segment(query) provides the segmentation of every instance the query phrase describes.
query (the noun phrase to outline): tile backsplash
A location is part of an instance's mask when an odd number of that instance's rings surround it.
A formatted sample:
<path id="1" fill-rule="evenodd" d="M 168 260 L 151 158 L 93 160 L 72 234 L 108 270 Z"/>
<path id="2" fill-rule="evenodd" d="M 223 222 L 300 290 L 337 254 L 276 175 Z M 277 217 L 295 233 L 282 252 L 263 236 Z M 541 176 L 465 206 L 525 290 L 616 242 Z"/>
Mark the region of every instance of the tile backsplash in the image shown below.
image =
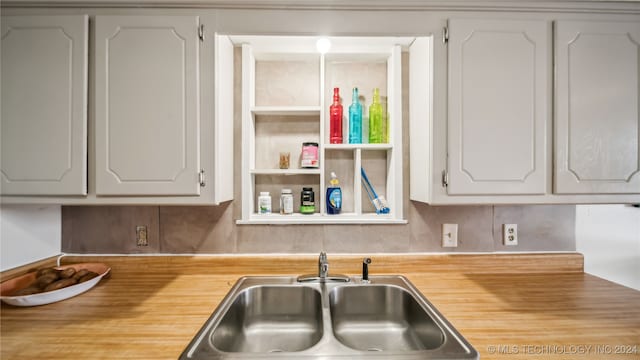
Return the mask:
<path id="1" fill-rule="evenodd" d="M 189 254 L 193 253 L 214 254 L 275 253 L 315 253 L 322 250 L 332 253 L 399 253 L 422 252 L 483 252 L 506 251 L 575 251 L 575 205 L 465 206 L 431 206 L 410 201 L 407 217 L 408 225 L 235 225 L 235 201 L 218 206 L 66 206 L 62 208 L 62 248 L 65 253 L 148 253 Z M 441 223 L 458 223 L 459 247 L 446 249 L 441 247 Z M 519 242 L 517 246 L 504 247 L 501 240 L 502 223 L 518 223 Z M 135 240 L 135 225 L 148 225 L 148 247 L 138 247 Z"/>
<path id="2" fill-rule="evenodd" d="M 323 250 L 332 253 L 399 253 L 422 252 L 483 252 L 506 251 L 575 251 L 575 219 L 576 207 L 572 205 L 523 205 L 431 206 L 409 200 L 408 101 L 408 72 L 403 71 L 403 162 L 404 215 L 409 223 L 405 225 L 236 225 L 235 220 L 240 218 L 241 206 L 239 155 L 234 170 L 235 192 L 234 201 L 217 206 L 62 206 L 62 251 L 72 253 L 164 253 L 173 254 L 314 253 Z M 235 154 L 239 154 L 241 137 L 240 101 L 241 97 L 240 52 L 236 49 L 235 80 L 235 115 L 234 124 Z M 457 248 L 441 248 L 441 227 L 443 223 L 459 223 Z M 518 223 L 518 245 L 506 247 L 502 245 L 502 223 Z M 148 246 L 136 247 L 135 225 L 146 225 L 148 229 Z M 273 69 L 276 78 L 282 77 L 278 69 Z M 318 94 L 312 94 L 309 101 L 314 101 Z M 402 56 L 404 65 L 408 65 L 406 56 Z"/>

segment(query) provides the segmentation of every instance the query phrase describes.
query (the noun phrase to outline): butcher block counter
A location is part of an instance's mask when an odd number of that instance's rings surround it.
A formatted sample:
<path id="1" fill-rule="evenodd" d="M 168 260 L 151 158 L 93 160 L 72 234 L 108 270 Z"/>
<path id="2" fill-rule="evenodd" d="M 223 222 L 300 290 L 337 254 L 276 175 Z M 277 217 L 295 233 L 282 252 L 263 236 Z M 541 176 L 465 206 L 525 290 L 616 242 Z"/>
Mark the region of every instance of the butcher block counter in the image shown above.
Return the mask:
<path id="1" fill-rule="evenodd" d="M 478 351 L 483 359 L 640 359 L 640 292 L 584 273 L 582 255 L 575 253 L 547 254 L 429 255 L 373 255 L 369 274 L 403 274 L 416 286 Z M 64 257 L 61 263 L 104 262 L 112 268 L 111 275 L 91 290 L 77 297 L 44 306 L 20 308 L 2 304 L 0 359 L 177 359 L 181 353 L 239 277 L 247 275 L 296 275 L 317 272 L 317 255 L 267 255 L 263 256 L 168 256 Z M 361 274 L 362 256 L 328 254 L 331 273 Z M 1 274 L 3 282 L 27 269 L 20 269 Z"/>

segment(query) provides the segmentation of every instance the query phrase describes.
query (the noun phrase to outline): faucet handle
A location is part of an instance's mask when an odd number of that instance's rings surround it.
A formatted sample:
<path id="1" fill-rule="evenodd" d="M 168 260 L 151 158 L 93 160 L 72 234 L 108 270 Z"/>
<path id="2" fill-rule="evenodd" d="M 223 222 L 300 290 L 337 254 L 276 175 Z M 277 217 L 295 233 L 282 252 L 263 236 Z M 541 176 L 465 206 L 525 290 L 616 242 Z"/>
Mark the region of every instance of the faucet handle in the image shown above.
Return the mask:
<path id="1" fill-rule="evenodd" d="M 321 270 L 320 268 L 321 274 L 322 277 L 322 274 L 328 274 L 329 268 L 329 264 L 325 262 L 321 264 Z"/>

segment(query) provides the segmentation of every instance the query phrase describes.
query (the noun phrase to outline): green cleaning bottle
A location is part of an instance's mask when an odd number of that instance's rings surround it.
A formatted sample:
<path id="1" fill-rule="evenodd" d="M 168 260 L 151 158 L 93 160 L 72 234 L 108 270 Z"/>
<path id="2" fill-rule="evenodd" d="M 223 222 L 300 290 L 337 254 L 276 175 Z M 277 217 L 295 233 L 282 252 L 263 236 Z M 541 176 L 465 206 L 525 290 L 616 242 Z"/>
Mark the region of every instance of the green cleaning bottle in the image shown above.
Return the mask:
<path id="1" fill-rule="evenodd" d="M 379 88 L 374 88 L 373 95 L 373 102 L 369 108 L 369 143 L 383 143 L 383 115 L 382 106 L 380 102 Z"/>

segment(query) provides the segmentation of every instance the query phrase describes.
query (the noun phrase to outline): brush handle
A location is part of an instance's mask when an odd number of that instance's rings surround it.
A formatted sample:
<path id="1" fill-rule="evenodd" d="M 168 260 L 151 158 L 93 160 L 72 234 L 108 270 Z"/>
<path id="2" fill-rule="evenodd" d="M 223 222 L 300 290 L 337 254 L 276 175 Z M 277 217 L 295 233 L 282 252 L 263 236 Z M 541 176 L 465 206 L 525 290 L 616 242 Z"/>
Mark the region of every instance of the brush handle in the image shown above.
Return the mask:
<path id="1" fill-rule="evenodd" d="M 362 179 L 362 183 L 369 198 L 371 202 L 375 205 L 374 200 L 374 198 L 371 192 L 371 190 L 369 186 L 365 181 L 366 180 Z"/>
<path id="2" fill-rule="evenodd" d="M 374 198 L 378 198 L 378 196 L 370 182 L 363 167 L 361 167 L 361 174 L 363 179 L 366 183 L 370 189 L 372 193 Z"/>

